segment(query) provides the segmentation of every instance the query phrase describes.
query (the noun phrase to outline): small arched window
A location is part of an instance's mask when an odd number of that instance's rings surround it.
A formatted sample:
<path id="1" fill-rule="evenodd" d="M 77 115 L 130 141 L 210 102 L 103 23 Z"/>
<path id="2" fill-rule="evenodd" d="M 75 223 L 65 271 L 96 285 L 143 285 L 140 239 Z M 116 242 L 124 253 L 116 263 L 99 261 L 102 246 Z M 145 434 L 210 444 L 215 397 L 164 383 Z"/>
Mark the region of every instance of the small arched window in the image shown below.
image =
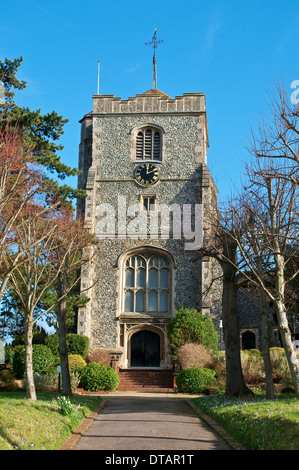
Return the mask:
<path id="1" fill-rule="evenodd" d="M 162 153 L 161 142 L 162 144 L 161 131 L 153 128 L 147 127 L 141 129 L 137 132 L 136 141 L 136 159 L 141 160 L 152 160 L 161 161 L 162 157 Z"/>

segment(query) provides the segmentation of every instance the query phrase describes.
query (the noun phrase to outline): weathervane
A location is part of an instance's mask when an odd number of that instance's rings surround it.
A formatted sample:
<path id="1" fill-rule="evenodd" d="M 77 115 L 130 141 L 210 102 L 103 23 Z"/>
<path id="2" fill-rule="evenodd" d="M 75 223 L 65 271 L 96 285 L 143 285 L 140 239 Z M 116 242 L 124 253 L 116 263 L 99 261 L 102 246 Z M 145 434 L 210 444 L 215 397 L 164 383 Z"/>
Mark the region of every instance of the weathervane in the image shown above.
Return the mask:
<path id="1" fill-rule="evenodd" d="M 156 62 L 156 55 L 155 51 L 158 46 L 164 40 L 158 40 L 156 36 L 157 30 L 155 27 L 155 31 L 151 41 L 144 44 L 146 45 L 153 46 L 154 51 L 153 60 L 153 89 L 156 89 L 157 87 L 157 81 Z"/>

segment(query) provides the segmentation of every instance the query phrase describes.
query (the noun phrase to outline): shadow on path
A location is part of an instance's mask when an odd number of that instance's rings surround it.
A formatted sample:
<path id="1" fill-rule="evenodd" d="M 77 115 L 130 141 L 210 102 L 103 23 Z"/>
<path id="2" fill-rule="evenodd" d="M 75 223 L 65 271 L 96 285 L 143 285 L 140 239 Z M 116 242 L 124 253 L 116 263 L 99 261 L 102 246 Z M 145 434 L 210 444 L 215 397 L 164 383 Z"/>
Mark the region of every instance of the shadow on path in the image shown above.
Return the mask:
<path id="1" fill-rule="evenodd" d="M 186 402 L 184 398 L 165 396 L 145 396 L 107 396 L 107 404 L 84 433 L 77 443 L 73 446 L 73 450 L 142 450 L 146 451 L 155 450 L 232 450 L 231 446 L 223 439 L 209 426 L 204 422 Z"/>

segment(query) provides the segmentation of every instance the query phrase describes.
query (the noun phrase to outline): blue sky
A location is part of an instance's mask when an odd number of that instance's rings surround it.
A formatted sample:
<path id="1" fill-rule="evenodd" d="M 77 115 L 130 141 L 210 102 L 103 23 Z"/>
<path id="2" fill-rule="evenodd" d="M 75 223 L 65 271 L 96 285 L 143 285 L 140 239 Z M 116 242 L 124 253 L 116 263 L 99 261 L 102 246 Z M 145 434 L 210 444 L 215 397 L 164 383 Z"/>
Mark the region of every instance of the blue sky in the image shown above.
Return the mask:
<path id="1" fill-rule="evenodd" d="M 283 78 L 286 88 L 290 89 L 291 80 L 299 79 L 298 51 L 299 37 L 299 10 L 295 2 L 274 0 L 245 1 L 227 0 L 185 0 L 133 1 L 71 0 L 14 0 L 8 3 L 2 0 L 0 32 L 0 59 L 25 57 L 18 76 L 28 82 L 26 90 L 19 95 L 19 104 L 47 112 L 54 110 L 69 120 L 61 143 L 65 146 L 60 155 L 63 162 L 73 167 L 77 167 L 80 130 L 79 120 L 92 109 L 92 96 L 97 90 L 97 66 L 100 59 L 100 94 L 114 94 L 124 99 L 146 91 L 152 87 L 152 49 L 145 46 L 157 27 L 157 36 L 164 41 L 157 50 L 158 88 L 172 97 L 194 92 L 204 92 L 206 96 L 210 147 L 208 154 L 208 164 L 220 192 L 220 201 L 229 196 L 234 185 L 238 186 L 244 162 L 248 157 L 247 147 L 250 134 L 250 125 L 255 126 L 260 112 L 266 109 L 267 90 L 271 89 L 275 80 Z M 76 187 L 76 178 L 68 182 Z"/>

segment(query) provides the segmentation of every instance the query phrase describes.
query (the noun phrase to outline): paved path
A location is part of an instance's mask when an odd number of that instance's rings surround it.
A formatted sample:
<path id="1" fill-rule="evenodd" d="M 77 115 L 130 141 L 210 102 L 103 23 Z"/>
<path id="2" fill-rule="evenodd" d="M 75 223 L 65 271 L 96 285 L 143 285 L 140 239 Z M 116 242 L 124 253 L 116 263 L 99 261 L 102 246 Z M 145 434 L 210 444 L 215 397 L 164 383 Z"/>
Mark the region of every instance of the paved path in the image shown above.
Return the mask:
<path id="1" fill-rule="evenodd" d="M 107 404 L 73 448 L 74 450 L 170 450 L 174 451 L 181 450 L 231 450 L 230 446 L 202 420 L 186 402 L 184 397 L 164 394 L 139 394 L 134 396 L 102 396 L 107 400 Z"/>

